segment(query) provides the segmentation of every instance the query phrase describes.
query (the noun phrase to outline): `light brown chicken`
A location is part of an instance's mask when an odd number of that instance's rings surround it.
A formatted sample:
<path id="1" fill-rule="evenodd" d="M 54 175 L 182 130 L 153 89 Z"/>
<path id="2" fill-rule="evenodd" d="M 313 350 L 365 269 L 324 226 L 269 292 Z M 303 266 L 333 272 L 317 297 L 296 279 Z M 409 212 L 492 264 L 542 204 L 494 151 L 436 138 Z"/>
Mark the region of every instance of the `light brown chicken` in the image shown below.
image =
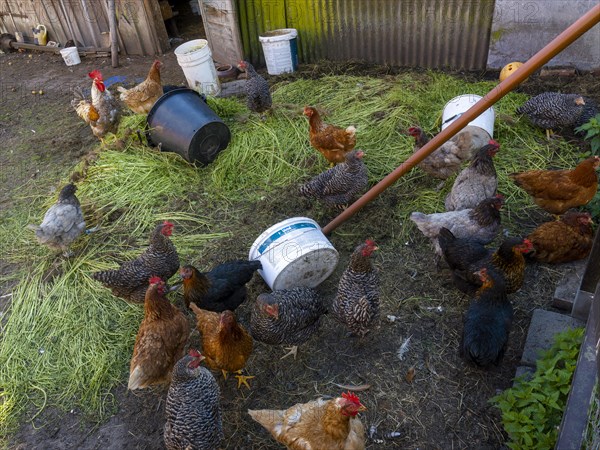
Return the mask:
<path id="1" fill-rule="evenodd" d="M 356 128 L 353 126 L 349 126 L 345 129 L 340 127 L 324 123 L 321 118 L 319 113 L 316 108 L 308 106 L 304 108 L 304 115 L 309 118 L 309 138 L 311 145 L 323 155 L 332 165 L 344 162 L 346 153 L 354 149 L 356 142 Z"/>
<path id="2" fill-rule="evenodd" d="M 574 211 L 569 211 L 563 215 L 557 220 L 544 223 L 537 227 L 528 237 L 532 243 L 534 248 L 534 253 L 530 256 L 537 261 L 548 263 L 562 263 L 586 258 L 591 250 L 593 242 L 592 218 L 589 213 L 585 213 Z"/>
<path id="3" fill-rule="evenodd" d="M 130 372 L 128 388 L 132 390 L 140 389 L 159 384 L 168 384 L 171 379 L 171 373 L 174 365 L 184 354 L 185 347 L 189 334 L 189 324 L 183 313 L 170 303 L 165 296 L 166 290 L 165 284 L 160 277 L 152 277 L 146 295 L 144 307 L 144 316 L 137 335 L 130 365 Z"/>
<path id="4" fill-rule="evenodd" d="M 600 156 L 593 156 L 581 162 L 572 170 L 534 170 L 516 173 L 510 175 L 515 183 L 533 197 L 533 201 L 539 206 L 551 214 L 563 214 L 569 209 L 587 204 L 596 194 L 598 186 L 598 178 L 596 170 L 600 163 Z"/>
<path id="5" fill-rule="evenodd" d="M 275 439 L 291 450 L 365 450 L 365 434 L 364 427 L 360 419 L 356 417 L 359 412 L 366 410 L 354 393 L 343 393 L 341 397 L 329 400 L 321 398 L 307 403 L 295 405 L 286 410 L 247 410 L 252 418 L 268 430 Z"/>
<path id="6" fill-rule="evenodd" d="M 202 335 L 203 353 L 207 366 L 213 369 L 221 370 L 225 379 L 228 372 L 237 372 L 238 388 L 243 384 L 249 388 L 247 380 L 253 378 L 252 376 L 242 376 L 241 371 L 245 366 L 253 348 L 253 340 L 246 330 L 236 321 L 234 312 L 227 310 L 220 313 L 199 309 L 195 303 L 191 302 L 190 307 L 196 315 L 198 328 Z"/>
<path id="7" fill-rule="evenodd" d="M 163 96 L 163 87 L 161 83 L 160 69 L 162 65 L 161 61 L 155 60 L 151 67 L 146 79 L 142 82 L 131 89 L 127 89 L 121 86 L 117 87 L 120 94 L 120 99 L 134 112 L 138 114 L 148 114 L 159 97 Z"/>

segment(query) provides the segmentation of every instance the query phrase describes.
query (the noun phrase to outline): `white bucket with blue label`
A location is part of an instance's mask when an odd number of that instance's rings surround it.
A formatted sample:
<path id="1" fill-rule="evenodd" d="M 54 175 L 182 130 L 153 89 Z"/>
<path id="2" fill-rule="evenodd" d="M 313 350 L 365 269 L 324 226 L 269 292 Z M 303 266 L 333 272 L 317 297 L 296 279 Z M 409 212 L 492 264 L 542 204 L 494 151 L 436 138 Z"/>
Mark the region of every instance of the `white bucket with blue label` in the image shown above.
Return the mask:
<path id="1" fill-rule="evenodd" d="M 314 220 L 304 217 L 295 217 L 283 221 L 272 226 L 265 231 L 254 241 L 249 252 L 249 260 L 260 260 L 263 268 L 258 271 L 272 290 L 290 289 L 296 287 L 316 287 L 331 275 L 337 265 L 339 258 L 338 253 L 322 232 L 320 227 Z"/>
<path id="2" fill-rule="evenodd" d="M 443 130 L 460 117 L 465 112 L 483 98 L 475 94 L 466 94 L 455 97 L 445 105 L 442 116 L 442 124 L 441 129 Z M 495 113 L 493 107 L 490 107 L 472 121 L 467 124 L 470 126 L 476 126 L 483 129 L 489 134 L 490 138 L 493 138 L 493 134 L 495 118 Z"/>
<path id="3" fill-rule="evenodd" d="M 297 71 L 298 65 L 297 30 L 292 28 L 286 28 L 265 32 L 258 37 L 261 43 L 269 75 L 277 75 Z"/>

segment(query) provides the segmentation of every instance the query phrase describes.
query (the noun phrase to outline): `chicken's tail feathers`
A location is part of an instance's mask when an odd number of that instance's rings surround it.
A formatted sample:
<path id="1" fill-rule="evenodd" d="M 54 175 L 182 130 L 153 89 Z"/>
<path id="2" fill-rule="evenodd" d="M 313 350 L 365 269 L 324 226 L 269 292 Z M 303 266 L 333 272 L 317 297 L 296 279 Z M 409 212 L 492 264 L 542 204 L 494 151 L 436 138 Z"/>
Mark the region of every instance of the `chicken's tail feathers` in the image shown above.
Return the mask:
<path id="1" fill-rule="evenodd" d="M 199 315 L 197 314 L 202 314 L 202 309 L 197 306 L 194 302 L 190 302 L 189 304 L 189 308 L 195 313 L 193 314 Z"/>
<path id="2" fill-rule="evenodd" d="M 248 413 L 252 418 L 254 420 L 270 431 L 274 430 L 282 427 L 276 427 L 283 421 L 284 411 L 278 410 L 250 410 L 249 408 Z"/>
<path id="3" fill-rule="evenodd" d="M 143 384 L 142 378 L 143 376 L 143 372 L 140 366 L 136 366 L 133 371 L 130 372 L 130 375 L 128 383 L 128 389 L 131 390 L 139 389 L 144 387 Z"/>
<path id="4" fill-rule="evenodd" d="M 91 275 L 92 278 L 102 283 L 110 283 L 114 277 L 114 274 L 118 271 L 112 270 L 108 270 L 106 271 L 101 271 L 93 272 Z"/>
<path id="5" fill-rule="evenodd" d="M 440 247 L 444 250 L 447 248 L 450 243 L 456 240 L 456 238 L 452 232 L 447 228 L 445 227 L 441 227 L 439 233 L 438 240 L 439 238 Z"/>
<path id="6" fill-rule="evenodd" d="M 122 86 L 118 86 L 117 89 L 118 92 L 123 93 L 125 93 L 129 90 L 127 89 Z"/>
<path id="7" fill-rule="evenodd" d="M 346 131 L 350 137 L 352 137 L 354 136 L 356 132 L 356 128 L 355 127 L 351 125 L 346 128 Z"/>

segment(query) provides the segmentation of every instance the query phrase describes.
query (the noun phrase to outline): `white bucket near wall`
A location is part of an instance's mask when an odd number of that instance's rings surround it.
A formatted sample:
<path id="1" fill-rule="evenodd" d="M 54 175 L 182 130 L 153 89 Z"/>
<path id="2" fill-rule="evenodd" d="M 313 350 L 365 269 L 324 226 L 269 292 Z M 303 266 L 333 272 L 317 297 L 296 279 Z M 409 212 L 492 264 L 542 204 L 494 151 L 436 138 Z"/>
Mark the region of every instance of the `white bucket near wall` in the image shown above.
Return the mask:
<path id="1" fill-rule="evenodd" d="M 259 40 L 261 43 L 267 66 L 267 70 L 270 75 L 277 75 L 290 72 L 297 70 L 298 64 L 297 33 L 296 29 L 291 28 L 289 29 L 282 29 L 266 32 L 259 36 Z"/>
<path id="2" fill-rule="evenodd" d="M 474 94 L 466 94 L 455 97 L 446 104 L 443 111 L 441 129 L 443 130 L 447 127 L 482 98 L 481 96 Z M 495 120 L 495 113 L 493 107 L 490 107 L 467 125 L 480 127 L 486 131 L 490 137 L 493 137 L 494 124 Z"/>
<path id="3" fill-rule="evenodd" d="M 249 260 L 260 260 L 263 268 L 258 271 L 272 290 L 288 289 L 301 286 L 306 287 L 315 287 L 325 280 L 334 270 L 339 260 L 339 254 L 322 232 L 317 222 L 309 218 L 303 217 L 296 217 L 285 220 L 270 227 L 259 236 L 252 245 L 249 254 Z"/>
<path id="4" fill-rule="evenodd" d="M 60 50 L 60 54 L 62 55 L 64 61 L 67 66 L 71 66 L 79 64 L 81 62 L 77 47 L 68 47 Z"/>
<path id="5" fill-rule="evenodd" d="M 186 78 L 189 87 L 201 93 L 208 95 L 218 95 L 221 90 L 218 74 L 212 59 L 212 54 L 208 45 L 208 41 L 204 39 L 195 39 L 187 42 L 177 47 L 174 52 L 177 58 L 178 63 L 182 69 Z"/>

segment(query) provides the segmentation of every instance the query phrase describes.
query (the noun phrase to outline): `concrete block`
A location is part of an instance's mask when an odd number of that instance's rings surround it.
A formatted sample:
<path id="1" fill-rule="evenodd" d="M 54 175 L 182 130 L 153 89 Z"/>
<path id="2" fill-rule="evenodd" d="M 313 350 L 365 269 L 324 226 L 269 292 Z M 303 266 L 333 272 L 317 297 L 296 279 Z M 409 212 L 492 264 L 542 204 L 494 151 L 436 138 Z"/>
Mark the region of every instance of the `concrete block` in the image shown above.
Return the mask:
<path id="1" fill-rule="evenodd" d="M 527 380 L 531 379 L 535 371 L 536 370 L 532 367 L 526 366 L 518 366 L 515 373 L 514 379 L 516 379 L 522 376 L 525 376 L 526 381 Z"/>
<path id="2" fill-rule="evenodd" d="M 228 97 L 240 95 L 245 94 L 245 86 L 246 80 L 236 80 L 228 82 L 221 83 L 221 91 L 218 97 Z"/>
<path id="3" fill-rule="evenodd" d="M 568 268 L 563 277 L 559 282 L 555 290 L 553 301 L 553 306 L 559 309 L 569 312 L 571 311 L 575 298 L 580 286 L 582 277 L 585 270 L 586 262 L 587 260 L 573 262 L 568 264 Z"/>
<path id="4" fill-rule="evenodd" d="M 534 367 L 539 356 L 539 351 L 549 349 L 553 343 L 554 335 L 568 329 L 584 326 L 585 323 L 570 316 L 540 309 L 536 309 L 533 314 L 529 328 L 524 350 L 521 359 L 521 364 L 527 366 Z"/>

